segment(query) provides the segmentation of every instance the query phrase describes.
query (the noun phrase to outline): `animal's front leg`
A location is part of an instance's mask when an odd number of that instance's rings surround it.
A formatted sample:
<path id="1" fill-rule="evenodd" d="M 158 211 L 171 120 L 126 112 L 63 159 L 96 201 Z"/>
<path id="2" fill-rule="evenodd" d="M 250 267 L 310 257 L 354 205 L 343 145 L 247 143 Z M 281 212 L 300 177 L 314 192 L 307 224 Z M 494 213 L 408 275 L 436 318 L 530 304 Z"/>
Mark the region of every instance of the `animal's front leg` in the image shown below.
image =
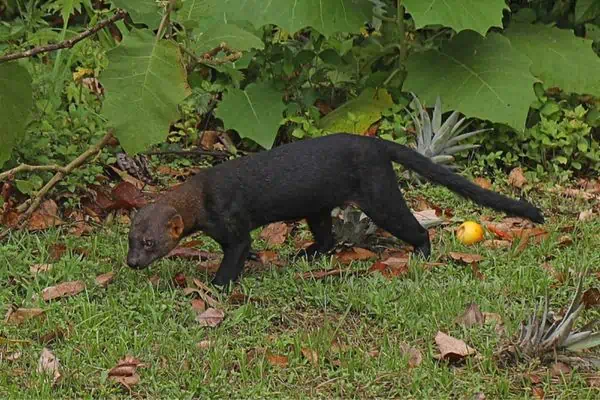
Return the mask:
<path id="1" fill-rule="evenodd" d="M 244 264 L 249 255 L 250 251 L 251 240 L 249 235 L 246 237 L 237 241 L 221 245 L 224 253 L 224 257 L 212 283 L 219 286 L 225 286 L 237 279 L 243 270 Z"/>

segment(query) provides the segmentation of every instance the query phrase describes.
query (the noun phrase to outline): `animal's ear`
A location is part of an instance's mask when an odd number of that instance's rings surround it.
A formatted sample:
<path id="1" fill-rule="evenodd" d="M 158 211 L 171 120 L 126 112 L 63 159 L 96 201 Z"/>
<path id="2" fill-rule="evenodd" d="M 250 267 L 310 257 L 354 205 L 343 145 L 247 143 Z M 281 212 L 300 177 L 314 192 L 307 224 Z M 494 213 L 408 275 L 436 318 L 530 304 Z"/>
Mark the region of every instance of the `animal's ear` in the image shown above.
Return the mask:
<path id="1" fill-rule="evenodd" d="M 168 222 L 168 231 L 170 236 L 175 240 L 180 239 L 183 233 L 184 227 L 183 219 L 182 219 L 181 215 L 177 214 L 175 216 L 171 217 L 171 218 Z"/>

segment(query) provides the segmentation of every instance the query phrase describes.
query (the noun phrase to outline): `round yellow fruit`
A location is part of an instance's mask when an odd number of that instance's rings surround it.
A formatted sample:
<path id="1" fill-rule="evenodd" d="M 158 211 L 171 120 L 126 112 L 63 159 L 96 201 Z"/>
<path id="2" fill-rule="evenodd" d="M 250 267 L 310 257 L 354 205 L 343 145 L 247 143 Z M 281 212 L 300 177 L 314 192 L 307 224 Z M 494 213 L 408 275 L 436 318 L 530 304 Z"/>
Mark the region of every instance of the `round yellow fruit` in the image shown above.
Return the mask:
<path id="1" fill-rule="evenodd" d="M 473 221 L 466 221 L 458 228 L 457 233 L 457 237 L 460 242 L 466 245 L 471 245 L 483 240 L 484 234 L 483 228 L 477 223 Z"/>

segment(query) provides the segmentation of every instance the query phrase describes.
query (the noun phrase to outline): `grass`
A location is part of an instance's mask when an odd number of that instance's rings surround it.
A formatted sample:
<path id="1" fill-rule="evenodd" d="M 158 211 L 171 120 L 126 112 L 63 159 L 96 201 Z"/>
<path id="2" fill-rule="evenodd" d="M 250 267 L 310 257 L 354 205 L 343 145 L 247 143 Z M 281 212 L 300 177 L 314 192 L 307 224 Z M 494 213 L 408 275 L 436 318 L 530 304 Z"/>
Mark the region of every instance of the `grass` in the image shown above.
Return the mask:
<path id="1" fill-rule="evenodd" d="M 298 398 L 313 397 L 332 398 L 470 398 L 480 392 L 491 398 L 529 398 L 534 387 L 528 375 L 533 372 L 541 376 L 540 388 L 552 398 L 597 398 L 599 390 L 588 387 L 586 373 L 576 370 L 565 378 L 553 377 L 533 361 L 504 369 L 494 363 L 493 352 L 517 331 L 518 324 L 533 308 L 534 301 L 547 289 L 552 296 L 552 305 L 555 310 L 566 305 L 576 285 L 573 272 L 588 266 L 592 272 L 586 284 L 597 286 L 600 269 L 600 222 L 577 223 L 577 212 L 590 207 L 584 203 L 545 196 L 535 200 L 551 213 L 547 228 L 551 235 L 544 243 L 529 245 L 520 255 L 509 249 L 489 249 L 480 245 L 466 247 L 457 242 L 449 230 L 439 229 L 433 244 L 435 260 L 445 264 L 427 270 L 419 261 L 412 261 L 408 275 L 389 280 L 378 274 L 351 274 L 319 280 L 298 278 L 298 272 L 332 268 L 331 259 L 324 257 L 314 263 L 293 259 L 292 239 L 278 251 L 288 265 L 247 271 L 237 289 L 253 300 L 241 305 L 228 304 L 224 296 L 226 318 L 218 328 L 199 327 L 187 296 L 171 282 L 177 272 L 209 282 L 211 276 L 190 261 L 163 260 L 144 272 L 130 270 L 125 264 L 127 227 L 116 224 L 100 228 L 90 237 L 74 238 L 59 230 L 17 235 L 0 245 L 0 299 L 4 313 L 12 303 L 22 307 L 42 307 L 46 318 L 35 318 L 20 325 L 0 324 L 0 353 L 6 355 L 18 350 L 22 354 L 15 362 L 0 358 L 0 398 L 110 398 L 131 396 L 149 398 Z M 437 349 L 433 338 L 440 330 L 464 341 L 480 353 L 457 367 L 435 360 Z M 48 346 L 60 360 L 63 377 L 57 385 L 35 371 L 42 348 L 41 336 L 62 329 L 68 333 Z M 454 208 L 457 221 L 490 213 L 450 195 L 445 189 L 427 188 L 410 196 L 423 195 L 441 206 Z M 471 301 L 477 303 L 483 311 L 501 314 L 507 334 L 501 337 L 491 324 L 466 328 L 453 322 Z M 127 355 L 134 355 L 147 366 L 138 370 L 141 380 L 130 392 L 107 379 L 108 371 Z M 46 287 L 66 280 L 84 280 L 88 288 L 80 295 L 46 303 L 33 297 Z M 485 257 L 478 267 L 486 279 L 475 279 L 469 267 L 448 260 L 444 255 L 450 251 L 474 252 Z M 49 262 L 48 248 L 55 243 L 65 243 L 67 251 L 51 271 L 34 276 L 29 272 L 30 265 Z M 424 361 L 415 368 L 409 368 L 407 355 L 402 352 L 403 342 L 421 351 Z M 560 226 L 574 225 L 573 244 L 559 249 Z M 94 285 L 95 276 L 110 271 L 117 273 L 114 281 L 105 289 Z M 569 278 L 560 284 L 541 266 L 546 261 Z M 285 355 L 290 363 L 284 367 L 270 365 L 265 354 Z M 302 355 L 302 348 L 312 349 L 320 356 L 315 366 Z M 349 267 L 353 270 L 366 270 L 373 262 L 356 262 Z M 212 346 L 203 350 L 196 345 L 202 340 L 211 340 Z M 147 278 L 157 274 L 161 280 L 156 287 Z M 333 340 L 344 345 L 339 352 L 331 346 Z M 203 238 L 208 249 L 216 250 L 213 242 Z M 586 318 L 599 315 L 591 309 Z M 254 248 L 265 248 L 258 239 Z M 84 257 L 79 254 L 81 247 L 88 252 Z"/>

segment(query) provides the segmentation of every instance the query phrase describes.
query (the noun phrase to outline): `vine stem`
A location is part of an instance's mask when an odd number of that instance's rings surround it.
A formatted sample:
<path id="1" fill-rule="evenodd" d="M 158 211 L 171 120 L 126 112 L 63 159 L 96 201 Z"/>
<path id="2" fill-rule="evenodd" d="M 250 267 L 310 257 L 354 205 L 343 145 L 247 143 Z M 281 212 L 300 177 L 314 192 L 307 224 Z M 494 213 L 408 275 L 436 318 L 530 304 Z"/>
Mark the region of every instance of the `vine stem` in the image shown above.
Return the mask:
<path id="1" fill-rule="evenodd" d="M 0 63 L 2 63 L 18 59 L 31 57 L 39 54 L 66 48 L 71 48 L 80 41 L 96 33 L 107 26 L 125 18 L 127 15 L 126 11 L 118 9 L 112 17 L 102 21 L 93 27 L 88 29 L 69 39 L 61 42 L 45 46 L 35 47 L 29 50 L 21 52 L 9 54 L 0 57 Z"/>

